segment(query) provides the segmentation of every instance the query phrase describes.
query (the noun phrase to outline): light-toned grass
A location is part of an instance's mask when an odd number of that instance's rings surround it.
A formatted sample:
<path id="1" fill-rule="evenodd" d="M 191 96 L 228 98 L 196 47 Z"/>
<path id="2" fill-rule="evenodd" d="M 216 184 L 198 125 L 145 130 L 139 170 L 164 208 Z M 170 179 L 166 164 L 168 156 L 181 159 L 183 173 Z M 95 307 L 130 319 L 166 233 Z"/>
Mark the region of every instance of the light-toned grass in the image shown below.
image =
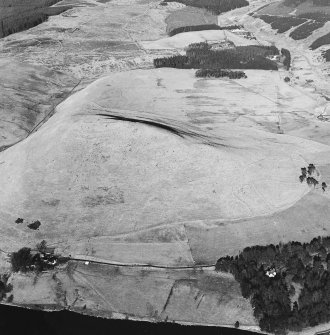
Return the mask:
<path id="1" fill-rule="evenodd" d="M 181 27 L 187 26 L 191 26 L 209 24 L 217 24 L 217 16 L 206 10 L 205 9 L 192 7 L 188 6 L 184 8 L 173 12 L 169 14 L 165 21 L 167 25 L 166 30 L 168 33 L 174 29 Z"/>

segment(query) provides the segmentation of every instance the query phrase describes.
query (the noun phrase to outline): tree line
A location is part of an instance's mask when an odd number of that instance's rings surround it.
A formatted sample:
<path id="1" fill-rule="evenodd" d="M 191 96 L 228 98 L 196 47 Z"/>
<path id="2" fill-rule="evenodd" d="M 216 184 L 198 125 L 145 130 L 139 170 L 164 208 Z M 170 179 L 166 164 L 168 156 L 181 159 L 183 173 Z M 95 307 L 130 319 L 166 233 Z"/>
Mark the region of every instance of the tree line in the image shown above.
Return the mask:
<path id="1" fill-rule="evenodd" d="M 239 29 L 242 27 L 237 25 L 224 26 L 222 27 L 216 24 L 202 24 L 204 25 L 199 25 L 185 26 L 179 27 L 174 29 L 169 32 L 169 36 L 173 36 L 180 33 L 185 32 L 197 31 L 210 30 L 230 30 Z"/>
<path id="2" fill-rule="evenodd" d="M 234 79 L 247 78 L 246 74 L 242 71 L 234 71 L 218 69 L 200 69 L 196 71 L 195 76 L 198 77 L 202 78 L 211 77 L 218 78 L 223 77 L 227 77 L 231 79 Z"/>
<path id="3" fill-rule="evenodd" d="M 243 297 L 250 299 L 254 311 L 254 315 L 259 321 L 260 330 L 278 334 L 285 334 L 289 331 L 300 331 L 304 328 L 313 326 L 330 321 L 330 237 L 323 237 L 319 236 L 308 243 L 302 243 L 293 241 L 283 244 L 247 247 L 235 257 L 230 256 L 222 257 L 217 261 L 216 270 L 232 273 L 240 285 Z M 295 289 L 298 285 L 301 289 L 298 299 L 294 300 Z M 268 269 L 274 269 L 276 274 L 273 278 L 267 275 Z"/>
<path id="4" fill-rule="evenodd" d="M 253 69 L 274 70 L 278 70 L 277 64 L 268 58 L 267 57 L 271 55 L 278 54 L 278 50 L 275 46 L 270 47 L 266 46 L 242 46 L 224 49 L 213 50 L 211 45 L 205 42 L 192 44 L 186 49 L 186 55 L 178 55 L 154 59 L 154 65 L 156 68 L 165 67 L 170 67 L 184 69 L 199 69 L 203 68 L 212 69 L 216 68 L 221 69 Z"/>
<path id="5" fill-rule="evenodd" d="M 165 3 L 170 2 L 178 2 L 184 4 L 188 6 L 196 7 L 200 8 L 204 8 L 217 15 L 218 15 L 223 12 L 226 12 L 231 10 L 249 5 L 249 2 L 246 0 L 166 0 Z"/>
<path id="6" fill-rule="evenodd" d="M 287 69 L 288 70 L 290 69 L 291 65 L 291 54 L 289 50 L 284 48 L 282 48 L 281 51 L 281 53 L 285 58 L 283 62 L 283 64 Z"/>

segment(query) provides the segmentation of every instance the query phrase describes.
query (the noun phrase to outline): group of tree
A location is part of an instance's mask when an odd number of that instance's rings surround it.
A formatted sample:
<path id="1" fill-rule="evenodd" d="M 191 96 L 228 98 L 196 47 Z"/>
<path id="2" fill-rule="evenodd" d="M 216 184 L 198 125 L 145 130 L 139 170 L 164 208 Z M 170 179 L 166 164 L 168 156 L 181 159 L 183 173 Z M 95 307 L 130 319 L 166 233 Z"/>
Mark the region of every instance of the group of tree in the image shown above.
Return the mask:
<path id="1" fill-rule="evenodd" d="M 54 254 L 54 248 L 47 248 L 45 240 L 41 242 L 41 243 L 37 245 L 35 251 L 28 247 L 24 247 L 15 252 L 13 252 L 10 257 L 12 269 L 13 272 L 27 272 L 31 271 L 40 272 L 53 269 L 58 265 L 67 262 L 69 258 L 59 256 Z"/>
<path id="2" fill-rule="evenodd" d="M 255 246 L 246 248 L 235 257 L 231 256 L 222 257 L 217 261 L 216 270 L 232 273 L 240 285 L 243 297 L 250 299 L 254 312 L 254 316 L 258 319 L 261 330 L 277 334 L 284 334 L 288 331 L 300 331 L 306 327 L 311 327 L 330 320 L 330 237 L 323 237 L 319 236 L 308 243 L 292 242 L 284 244 L 261 246 Z M 293 284 L 300 285 L 301 291 L 297 300 L 292 300 L 295 295 L 295 289 Z M 271 268 L 275 269 L 276 273 L 275 277 L 269 277 L 266 270 Z"/>
<path id="3" fill-rule="evenodd" d="M 164 1 L 165 3 L 172 2 L 178 2 L 186 5 L 189 6 L 200 8 L 204 8 L 217 15 L 221 13 L 226 12 L 231 10 L 249 5 L 249 2 L 246 0 L 166 0 Z"/>
<path id="4" fill-rule="evenodd" d="M 219 69 L 200 69 L 196 71 L 195 76 L 201 78 L 207 78 L 212 77 L 214 78 L 227 77 L 231 79 L 234 79 L 247 78 L 246 74 L 242 71 L 234 71 Z"/>
<path id="5" fill-rule="evenodd" d="M 184 26 L 176 28 L 170 31 L 168 35 L 171 36 L 173 36 L 180 33 L 187 32 L 195 31 L 212 30 L 230 30 L 239 29 L 242 27 L 237 25 L 224 26 L 220 26 L 216 24 L 204 24 L 202 25 L 198 25 Z"/>
<path id="6" fill-rule="evenodd" d="M 297 26 L 307 21 L 307 19 L 299 17 L 293 16 L 288 17 L 286 16 L 266 15 L 262 15 L 258 16 L 258 18 L 271 25 L 272 29 L 277 30 L 278 33 L 283 33 L 291 29 L 292 28 Z"/>
<path id="7" fill-rule="evenodd" d="M 13 287 L 8 281 L 9 279 L 9 275 L 7 274 L 1 274 L 0 277 L 0 302 L 7 298 L 7 301 L 9 301 L 9 303 L 12 298 L 12 296 L 7 297 L 8 293 L 9 293 L 12 291 Z"/>
<path id="8" fill-rule="evenodd" d="M 281 53 L 284 57 L 283 65 L 285 66 L 287 70 L 289 70 L 291 66 L 291 54 L 289 50 L 288 49 L 282 48 L 281 51 Z"/>
<path id="9" fill-rule="evenodd" d="M 266 57 L 280 53 L 277 48 L 273 46 L 242 46 L 230 48 L 213 50 L 211 45 L 205 42 L 201 43 L 193 44 L 188 47 L 186 51 L 186 55 L 179 55 L 154 59 L 154 65 L 156 68 L 163 67 L 170 67 L 184 69 L 251 69 L 278 70 L 277 63 Z"/>
<path id="10" fill-rule="evenodd" d="M 306 181 L 309 186 L 313 185 L 315 189 L 315 187 L 319 184 L 319 181 L 313 176 L 316 170 L 316 168 L 314 164 L 310 163 L 306 169 L 306 167 L 302 167 L 301 170 L 301 174 L 299 177 L 299 179 L 301 183 L 305 181 L 306 179 Z M 327 184 L 324 182 L 322 182 L 321 186 L 323 191 L 325 191 L 327 187 Z"/>

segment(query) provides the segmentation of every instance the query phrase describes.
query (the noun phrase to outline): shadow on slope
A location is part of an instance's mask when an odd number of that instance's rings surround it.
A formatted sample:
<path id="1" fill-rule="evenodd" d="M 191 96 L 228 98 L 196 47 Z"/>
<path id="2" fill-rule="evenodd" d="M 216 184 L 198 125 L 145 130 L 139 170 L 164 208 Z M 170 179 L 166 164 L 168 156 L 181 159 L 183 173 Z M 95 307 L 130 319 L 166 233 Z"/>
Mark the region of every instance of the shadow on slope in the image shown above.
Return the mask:
<path id="1" fill-rule="evenodd" d="M 214 147 L 221 146 L 225 147 L 228 146 L 219 141 L 220 139 L 203 134 L 197 130 L 190 129 L 187 125 L 182 123 L 178 126 L 171 125 L 169 121 L 162 120 L 158 118 L 154 119 L 146 117 L 135 117 L 131 116 L 131 117 L 120 115 L 101 113 L 95 115 L 106 117 L 107 119 L 111 119 L 115 120 L 122 121 L 145 124 L 156 128 L 165 130 L 173 134 L 182 138 L 189 138 L 189 137 L 194 139 L 201 140 L 203 144 L 209 145 Z M 174 121 L 177 123 L 179 121 Z"/>

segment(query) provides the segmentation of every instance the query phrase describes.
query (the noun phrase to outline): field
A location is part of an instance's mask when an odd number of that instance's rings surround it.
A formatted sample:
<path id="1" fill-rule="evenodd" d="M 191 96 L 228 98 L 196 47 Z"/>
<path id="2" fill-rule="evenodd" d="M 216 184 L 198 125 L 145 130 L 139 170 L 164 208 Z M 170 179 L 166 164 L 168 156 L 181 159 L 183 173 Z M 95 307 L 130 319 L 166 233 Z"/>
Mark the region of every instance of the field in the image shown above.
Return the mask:
<path id="1" fill-rule="evenodd" d="M 221 14 L 215 23 L 221 26 L 245 26 L 238 30 L 209 30 L 179 33 L 168 38 L 169 27 L 179 27 L 178 12 L 186 13 L 182 22 L 188 26 L 214 19 L 213 15 L 174 3 L 164 6 L 154 0 L 115 0 L 107 2 L 88 1 L 30 30 L 0 40 L 1 85 L 7 89 L 0 99 L 2 107 L 0 124 L 7 132 L 2 145 L 9 145 L 27 136 L 26 125 L 38 128 L 30 136 L 0 152 L 0 224 L 1 228 L 0 259 L 1 274 L 10 270 L 8 254 L 25 246 L 33 248 L 43 240 L 58 253 L 72 260 L 47 273 L 14 273 L 10 278 L 13 288 L 13 303 L 25 307 L 53 309 L 65 308 L 102 317 L 146 319 L 150 321 L 173 320 L 190 324 L 213 324 L 232 327 L 237 320 L 244 329 L 259 330 L 249 300 L 242 298 L 239 283 L 230 275 L 213 271 L 218 257 L 236 254 L 249 245 L 285 242 L 289 240 L 309 241 L 317 235 L 329 235 L 329 191 L 300 182 L 301 168 L 314 163 L 320 178 L 330 184 L 330 142 L 327 73 L 329 65 L 319 59 L 323 49 L 309 50 L 312 40 L 327 33 L 325 26 L 305 40 L 296 41 L 283 34 L 276 34 L 269 25 L 249 14 L 266 3 L 262 0 L 251 0 L 249 5 Z M 213 78 L 196 78 L 194 69 L 153 68 L 153 59 L 183 54 L 190 43 L 211 42 L 214 48 L 231 47 L 254 55 L 268 50 L 261 45 L 288 49 L 291 55 L 291 68 L 280 66 L 278 71 L 247 70 L 245 79 Z M 34 108 L 38 102 L 41 112 L 35 117 L 26 108 Z M 36 220 L 40 221 L 40 228 L 34 231 L 28 227 Z M 44 115 L 51 115 L 38 125 Z M 5 126 L 12 121 L 13 128 Z"/>
<path id="2" fill-rule="evenodd" d="M 233 326 L 238 319 L 242 328 L 257 328 L 248 300 L 241 297 L 239 285 L 231 275 L 217 273 L 212 269 L 199 270 L 162 270 L 130 267 L 126 268 L 93 264 L 87 266 L 80 262 L 70 262 L 65 268 L 54 276 L 42 273 L 36 281 L 33 275 L 16 274 L 12 280 L 14 287 L 14 303 L 32 307 L 34 304 L 46 309 L 55 309 L 69 308 L 80 313 L 96 315 L 108 318 L 125 317 L 153 321 L 173 321 L 190 323 L 193 319 L 195 324 L 208 324 Z"/>
<path id="3" fill-rule="evenodd" d="M 233 9 L 242 7 L 250 5 L 248 4 L 250 3 L 246 0 L 230 0 L 232 1 L 224 0 L 177 0 L 179 1 L 171 0 L 164 1 L 169 3 L 174 1 L 177 2 L 184 4 L 188 6 L 191 6 L 199 8 L 204 8 L 218 15 L 218 14 L 229 11 Z"/>
<path id="4" fill-rule="evenodd" d="M 168 33 L 178 28 L 185 26 L 199 25 L 212 24 L 217 24 L 217 16 L 202 8 L 197 8 L 188 6 L 184 8 L 170 13 L 167 17 L 165 21 L 167 25 L 166 30 Z"/>
<path id="5" fill-rule="evenodd" d="M 53 277 L 42 276 L 35 279 L 31 276 L 14 275 L 12 279 L 15 304 L 35 304 L 48 308 L 71 306 L 75 310 L 95 315 L 106 317 L 125 315 L 136 319 L 162 320 L 166 319 L 201 324 L 233 325 L 237 319 L 243 327 L 256 327 L 249 302 L 240 296 L 239 286 L 232 278 L 217 274 L 212 270 L 153 270 L 142 265 L 177 266 L 211 265 L 222 255 L 235 253 L 250 244 L 284 241 L 288 239 L 310 240 L 311 235 L 327 235 L 328 195 L 300 183 L 298 178 L 301 167 L 312 161 L 320 168 L 329 164 L 329 146 L 278 133 L 279 114 L 284 122 L 280 124 L 283 130 L 297 122 L 305 113 L 317 104 L 312 98 L 284 83 L 278 72 L 248 70 L 244 85 L 238 80 L 197 79 L 191 70 L 155 69 L 125 72 L 102 78 L 69 98 L 57 107 L 57 113 L 32 136 L 2 153 L 0 198 L 2 205 L 0 214 L 3 236 L 9 236 L 2 244 L 3 250 L 14 250 L 23 245 L 32 245 L 44 239 L 60 253 L 85 261 L 126 264 L 120 267 L 72 262 Z M 42 223 L 38 231 L 29 230 L 26 225 L 37 218 Z M 15 224 L 16 217 L 25 218 L 23 223 Z M 13 179 L 7 178 L 9 169 Z"/>
<path id="6" fill-rule="evenodd" d="M 297 174 L 304 161 L 298 154 L 326 151 L 328 147 L 311 141 L 302 142 L 278 133 L 279 116 L 283 121 L 280 125 L 284 131 L 294 123 L 300 109 L 302 115 L 316 102 L 285 84 L 275 72 L 260 71 L 257 78 L 252 71 L 246 71 L 248 78 L 242 83 L 238 81 L 196 79 L 192 70 L 156 69 L 117 74 L 100 80 L 67 100 L 58 107 L 58 112 L 36 133 L 27 140 L 2 153 L 4 163 L 0 165 L 2 210 L 5 215 L 2 224 L 18 243 L 33 243 L 41 238 L 51 242 L 61 242 L 61 250 L 81 255 L 85 247 L 90 256 L 105 258 L 102 248 L 90 246 L 90 237 L 97 244 L 97 237 L 112 236 L 169 224 L 197 221 L 232 220 L 269 214 L 291 205 L 308 192 L 308 187 L 299 183 Z M 114 244 L 107 247 L 113 259 L 128 262 L 141 261 L 146 253 L 144 247 L 159 250 L 152 256 L 153 263 L 164 262 L 163 249 L 137 243 L 122 254 L 123 246 L 119 242 L 117 252 Z M 157 127 L 107 119 L 97 114 L 113 115 L 120 117 L 151 119 L 169 125 L 186 139 L 181 138 Z M 187 243 L 184 238 L 181 244 L 176 242 L 172 246 L 179 251 L 168 256 L 168 262 L 182 264 L 182 258 L 190 262 L 185 252 Z M 37 218 L 42 224 L 40 230 L 35 233 L 26 229 L 24 225 L 12 226 L 18 216 L 30 221 Z M 8 240 L 7 248 L 14 248 L 12 240 Z M 10 169 L 13 179 L 5 178 Z M 205 158 L 201 161 L 195 159 L 196 154 Z M 63 170 L 60 181 L 56 175 Z M 9 164 L 15 156 L 15 166 Z M 116 168 L 117 162 L 122 162 L 120 169 Z M 251 131 L 246 125 L 255 125 Z M 284 144 L 287 153 L 281 152 Z M 268 140 L 259 141 L 266 135 Z M 82 153 L 76 148 L 85 148 Z M 30 152 L 28 161 L 25 152 Z M 39 148 L 40 140 L 45 144 Z M 15 198 L 15 207 L 11 202 Z M 181 260 L 177 256 L 181 252 Z"/>
<path id="7" fill-rule="evenodd" d="M 224 222 L 222 226 L 211 226 L 207 229 L 202 225 L 196 224 L 186 225 L 188 236 L 193 253 L 194 260 L 198 263 L 214 262 L 217 254 L 223 257 L 227 255 L 234 256 L 242 249 L 242 245 L 248 246 L 259 245 L 261 237 L 263 241 L 262 245 L 272 244 L 276 244 L 279 240 L 283 242 L 295 241 L 308 242 L 316 236 L 329 236 L 330 230 L 327 221 L 327 217 L 330 213 L 327 204 L 329 199 L 318 194 L 308 194 L 291 207 L 282 212 L 267 216 L 234 222 Z M 230 240 L 227 236 L 231 236 Z"/>
<path id="8" fill-rule="evenodd" d="M 251 40 L 243 37 L 230 31 L 224 30 L 207 30 L 203 31 L 185 32 L 174 36 L 161 39 L 153 41 L 144 41 L 140 43 L 144 48 L 148 50 L 177 49 L 183 49 L 189 46 L 189 44 L 203 42 L 207 41 L 218 42 L 224 41 L 227 39 L 233 42 L 236 46 L 247 45 L 259 45 L 259 42 L 256 40 Z"/>

